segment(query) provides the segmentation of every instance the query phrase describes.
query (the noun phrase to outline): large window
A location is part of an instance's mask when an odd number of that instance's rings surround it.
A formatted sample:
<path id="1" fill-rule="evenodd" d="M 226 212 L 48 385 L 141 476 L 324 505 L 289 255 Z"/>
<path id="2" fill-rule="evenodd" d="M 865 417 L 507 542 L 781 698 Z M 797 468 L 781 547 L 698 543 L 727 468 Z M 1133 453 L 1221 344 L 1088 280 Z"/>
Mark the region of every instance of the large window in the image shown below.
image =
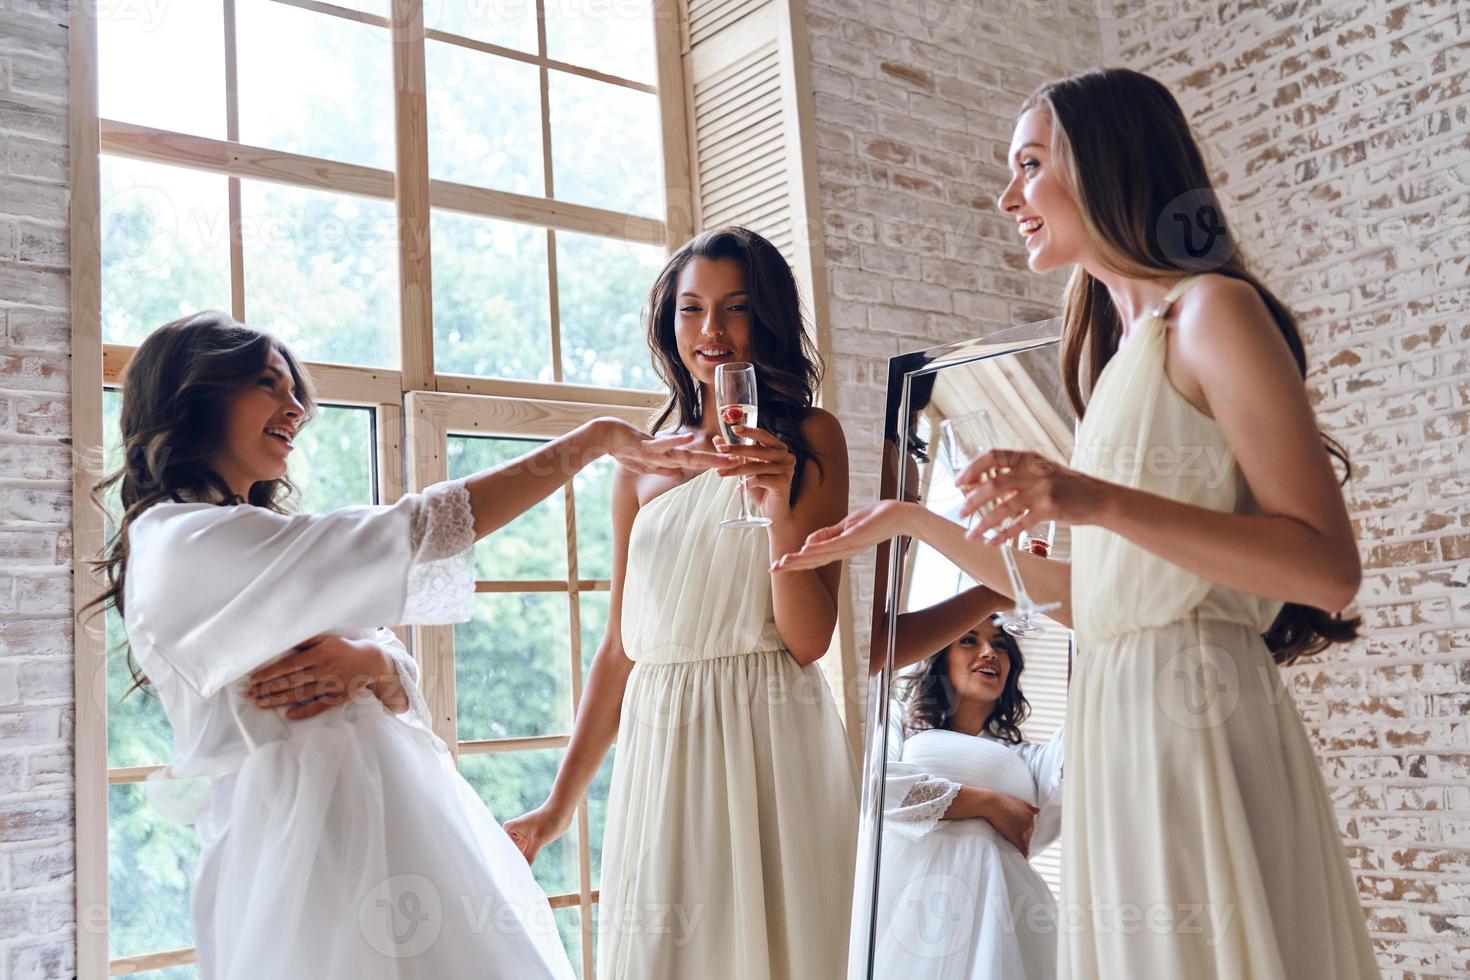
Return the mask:
<path id="1" fill-rule="evenodd" d="M 78 447 L 100 446 L 105 470 L 116 464 L 119 387 L 134 347 L 158 324 L 201 308 L 219 308 L 282 337 L 309 363 L 324 406 L 291 459 L 304 510 L 395 500 L 402 492 L 506 460 L 599 414 L 642 421 L 657 399 L 639 308 L 669 243 L 691 230 L 667 225 L 665 146 L 685 140 L 681 103 L 656 90 L 656 51 L 678 52 L 677 26 L 659 2 L 576 3 L 569 0 L 193 0 L 183 4 L 78 5 L 73 57 L 91 57 L 90 86 L 72 95 L 81 164 L 75 198 L 80 242 L 95 230 L 95 249 L 78 249 L 73 272 L 93 301 L 77 305 L 74 357 L 99 366 L 97 411 L 74 421 Z M 609 468 L 592 467 L 571 485 L 479 545 L 477 612 L 461 626 L 402 631 L 419 661 L 436 728 L 456 750 L 462 772 L 502 822 L 543 800 L 567 742 L 583 679 L 609 613 Z M 162 978 L 196 977 L 187 908 L 195 835 L 152 811 L 139 784 L 171 755 L 171 732 L 156 699 L 128 690 L 120 623 L 110 615 L 104 631 L 78 631 L 78 681 L 106 694 L 78 707 L 79 974 L 136 973 Z M 565 839 L 543 851 L 535 865 L 574 965 L 590 975 L 609 758 Z M 106 528 L 78 521 L 77 553 L 96 552 Z"/>

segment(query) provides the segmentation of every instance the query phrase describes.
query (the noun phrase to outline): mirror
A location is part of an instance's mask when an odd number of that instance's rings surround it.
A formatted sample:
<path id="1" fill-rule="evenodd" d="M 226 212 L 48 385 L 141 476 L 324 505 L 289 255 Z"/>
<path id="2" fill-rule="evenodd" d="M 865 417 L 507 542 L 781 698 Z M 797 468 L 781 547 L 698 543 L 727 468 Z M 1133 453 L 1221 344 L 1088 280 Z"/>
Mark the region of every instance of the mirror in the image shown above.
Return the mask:
<path id="1" fill-rule="evenodd" d="M 858 863 L 848 977 L 967 978 L 1053 975 L 1056 952 L 1055 900 L 1059 884 L 1060 744 L 1071 652 L 1070 630 L 1038 613 L 1038 635 L 1013 637 L 993 623 L 988 611 L 1012 609 L 923 542 L 899 541 L 879 550 L 875 575 Z M 984 338 L 898 356 L 890 361 L 881 497 L 915 501 L 955 521 L 963 498 L 955 486 L 955 471 L 986 442 L 986 420 L 999 448 L 1027 449 L 1067 463 L 1073 450 L 1074 418 L 1061 384 L 1058 343 L 1059 319 L 1014 327 Z M 1001 795 L 1038 805 L 1028 859 L 986 816 L 960 816 L 993 806 Z M 1069 529 L 1038 527 L 1025 545 L 1031 553 L 1066 561 Z M 965 785 L 989 790 L 986 796 L 961 791 Z M 1023 715 L 1015 689 L 1030 703 Z"/>

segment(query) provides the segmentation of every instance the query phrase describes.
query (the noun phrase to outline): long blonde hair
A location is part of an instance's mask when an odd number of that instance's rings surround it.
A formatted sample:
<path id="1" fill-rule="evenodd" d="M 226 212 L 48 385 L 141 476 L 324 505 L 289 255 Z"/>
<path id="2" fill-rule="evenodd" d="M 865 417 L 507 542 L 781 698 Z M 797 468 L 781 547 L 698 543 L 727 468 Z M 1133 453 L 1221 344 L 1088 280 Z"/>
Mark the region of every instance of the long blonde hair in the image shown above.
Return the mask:
<path id="1" fill-rule="evenodd" d="M 1039 107 L 1049 114 L 1052 126 L 1050 161 L 1077 203 L 1086 233 L 1107 267 L 1130 278 L 1155 278 L 1212 272 L 1249 282 L 1261 296 L 1305 379 L 1305 350 L 1296 317 L 1248 267 L 1246 257 L 1234 236 L 1186 117 L 1168 88 L 1151 77 L 1125 68 L 1095 69 L 1044 84 L 1028 97 L 1018 115 Z M 1085 414 L 1087 399 L 1104 367 L 1118 350 L 1124 325 L 1106 286 L 1078 263 L 1066 287 L 1062 315 L 1062 374 L 1068 397 L 1079 418 Z M 1336 616 L 1309 606 L 1288 603 L 1264 637 L 1279 664 L 1357 637 L 1359 619 Z M 1343 447 L 1324 433 L 1326 451 L 1343 465 L 1345 483 L 1352 469 Z"/>

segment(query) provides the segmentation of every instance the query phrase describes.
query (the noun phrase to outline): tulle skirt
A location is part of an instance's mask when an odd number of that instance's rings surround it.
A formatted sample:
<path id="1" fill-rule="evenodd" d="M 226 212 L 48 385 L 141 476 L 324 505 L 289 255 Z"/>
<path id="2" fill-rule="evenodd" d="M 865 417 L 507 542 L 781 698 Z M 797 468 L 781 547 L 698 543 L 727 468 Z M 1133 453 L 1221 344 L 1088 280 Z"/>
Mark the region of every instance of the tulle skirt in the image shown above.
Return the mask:
<path id="1" fill-rule="evenodd" d="M 857 796 L 851 753 L 829 689 L 816 664 L 801 667 L 783 650 L 672 664 L 635 663 L 625 692 L 603 846 L 597 976 L 611 980 L 843 980 L 856 840 Z"/>
<path id="2" fill-rule="evenodd" d="M 205 811 L 196 819 L 202 853 L 195 874 L 192 912 L 202 975 L 208 980 L 439 980 L 466 978 L 509 980 L 569 980 L 573 975 L 545 898 L 523 857 L 456 769 L 450 756 L 424 733 L 391 716 L 375 701 L 355 701 L 317 717 L 292 723 L 290 737 L 255 748 L 238 772 L 214 781 Z"/>
<path id="3" fill-rule="evenodd" d="M 920 980 L 1055 980 L 1057 955 L 1057 904 L 1044 880 L 1024 856 L 982 818 L 946 821 L 916 840 L 891 832 L 883 835 L 876 923 L 874 977 Z"/>
<path id="4" fill-rule="evenodd" d="M 1194 618 L 1080 648 L 1069 693 L 1063 816 L 1061 929 L 1064 937 L 1061 976 L 1070 980 L 1111 980 L 1126 977 L 1202 980 L 1375 980 L 1380 976 L 1326 786 L 1297 710 L 1263 641 L 1249 625 L 1216 619 Z"/>

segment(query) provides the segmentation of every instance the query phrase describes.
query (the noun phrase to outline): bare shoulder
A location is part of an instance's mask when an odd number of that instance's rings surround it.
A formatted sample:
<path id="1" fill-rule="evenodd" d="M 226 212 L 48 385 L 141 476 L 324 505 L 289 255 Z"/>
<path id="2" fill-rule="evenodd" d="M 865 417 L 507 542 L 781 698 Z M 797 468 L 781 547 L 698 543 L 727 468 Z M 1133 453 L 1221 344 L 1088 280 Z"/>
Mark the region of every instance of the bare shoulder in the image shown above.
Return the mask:
<path id="1" fill-rule="evenodd" d="M 1263 344 L 1281 343 L 1280 330 L 1259 291 L 1249 282 L 1230 276 L 1212 273 L 1203 275 L 1200 280 L 1185 292 L 1172 312 L 1172 329 L 1180 353 L 1190 364 L 1202 364 L 1223 356 L 1238 356 Z"/>
<path id="2" fill-rule="evenodd" d="M 834 414 L 827 410 L 819 407 L 811 407 L 801 423 L 802 432 L 817 453 L 824 455 L 833 452 L 841 452 L 845 454 L 846 448 L 845 435 L 840 422 Z"/>

